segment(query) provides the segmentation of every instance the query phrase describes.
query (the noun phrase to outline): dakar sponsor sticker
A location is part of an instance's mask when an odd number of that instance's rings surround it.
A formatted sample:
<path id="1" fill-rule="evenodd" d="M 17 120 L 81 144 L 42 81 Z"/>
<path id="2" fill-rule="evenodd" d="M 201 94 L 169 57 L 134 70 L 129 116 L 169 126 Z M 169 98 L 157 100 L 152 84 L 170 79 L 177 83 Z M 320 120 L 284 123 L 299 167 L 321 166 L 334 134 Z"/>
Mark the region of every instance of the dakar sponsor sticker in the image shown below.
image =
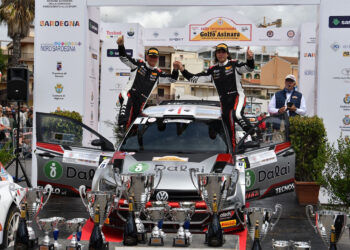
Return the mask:
<path id="1" fill-rule="evenodd" d="M 139 163 L 135 164 L 129 167 L 129 171 L 133 173 L 141 173 L 147 171 L 149 169 L 149 165 L 145 163 Z"/>
<path id="2" fill-rule="evenodd" d="M 248 158 L 250 165 L 251 168 L 260 166 L 277 162 L 277 158 L 275 152 L 272 150 L 268 150 L 270 151 L 266 151 L 254 154 L 248 157 Z"/>
<path id="3" fill-rule="evenodd" d="M 236 220 L 229 220 L 227 221 L 221 221 L 220 224 L 222 228 L 226 228 L 236 226 L 237 222 L 236 224 Z"/>
<path id="4" fill-rule="evenodd" d="M 256 178 L 254 171 L 250 170 L 246 170 L 245 173 L 245 180 L 246 188 L 248 189 L 254 186 Z"/>
<path id="5" fill-rule="evenodd" d="M 62 176 L 63 170 L 63 169 L 60 163 L 56 161 L 50 161 L 46 163 L 44 167 L 44 173 L 47 178 L 54 180 L 58 179 Z"/>
<path id="6" fill-rule="evenodd" d="M 188 162 L 188 158 L 181 157 L 175 156 L 164 156 L 162 157 L 154 157 L 153 156 L 152 161 L 175 161 Z"/>

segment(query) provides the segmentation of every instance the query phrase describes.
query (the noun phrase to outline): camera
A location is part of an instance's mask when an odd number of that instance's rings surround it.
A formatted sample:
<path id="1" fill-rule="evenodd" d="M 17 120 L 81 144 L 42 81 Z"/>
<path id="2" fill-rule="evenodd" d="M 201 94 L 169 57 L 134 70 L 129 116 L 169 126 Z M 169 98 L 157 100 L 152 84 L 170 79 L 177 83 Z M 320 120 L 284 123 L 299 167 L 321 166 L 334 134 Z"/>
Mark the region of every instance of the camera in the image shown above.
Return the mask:
<path id="1" fill-rule="evenodd" d="M 292 102 L 288 102 L 287 105 L 288 108 L 291 108 L 294 104 Z"/>

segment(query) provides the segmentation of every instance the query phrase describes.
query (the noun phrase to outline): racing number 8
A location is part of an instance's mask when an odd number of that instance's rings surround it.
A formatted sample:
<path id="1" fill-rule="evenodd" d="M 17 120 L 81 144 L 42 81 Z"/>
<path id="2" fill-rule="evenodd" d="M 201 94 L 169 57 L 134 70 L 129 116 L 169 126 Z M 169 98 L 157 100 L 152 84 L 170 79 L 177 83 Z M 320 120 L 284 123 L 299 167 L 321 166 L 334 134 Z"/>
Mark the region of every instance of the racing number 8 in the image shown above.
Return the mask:
<path id="1" fill-rule="evenodd" d="M 246 181 L 245 179 L 246 183 L 246 187 L 250 187 L 251 185 L 251 177 L 249 173 L 250 172 L 248 172 L 245 177 Z"/>
<path id="2" fill-rule="evenodd" d="M 137 164 L 135 168 L 135 172 L 141 172 L 143 169 L 143 165 L 141 164 Z"/>

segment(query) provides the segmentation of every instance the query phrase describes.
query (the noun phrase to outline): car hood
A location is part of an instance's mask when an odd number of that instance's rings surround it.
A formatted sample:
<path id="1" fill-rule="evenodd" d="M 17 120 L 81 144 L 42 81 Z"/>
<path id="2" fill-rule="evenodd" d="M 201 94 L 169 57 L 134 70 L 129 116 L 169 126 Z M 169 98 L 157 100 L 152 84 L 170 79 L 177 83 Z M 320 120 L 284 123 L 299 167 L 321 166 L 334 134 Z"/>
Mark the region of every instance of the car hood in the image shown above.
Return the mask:
<path id="1" fill-rule="evenodd" d="M 210 173 L 218 157 L 218 154 L 190 154 L 144 153 L 136 153 L 131 155 L 126 155 L 124 159 L 122 171 L 124 173 L 137 173 L 141 172 L 146 173 L 155 173 L 159 170 L 162 170 L 161 180 L 157 189 L 170 190 L 196 190 L 191 180 L 190 173 L 190 169 L 193 168 L 198 172 L 203 173 Z M 160 180 L 157 178 L 156 183 Z"/>

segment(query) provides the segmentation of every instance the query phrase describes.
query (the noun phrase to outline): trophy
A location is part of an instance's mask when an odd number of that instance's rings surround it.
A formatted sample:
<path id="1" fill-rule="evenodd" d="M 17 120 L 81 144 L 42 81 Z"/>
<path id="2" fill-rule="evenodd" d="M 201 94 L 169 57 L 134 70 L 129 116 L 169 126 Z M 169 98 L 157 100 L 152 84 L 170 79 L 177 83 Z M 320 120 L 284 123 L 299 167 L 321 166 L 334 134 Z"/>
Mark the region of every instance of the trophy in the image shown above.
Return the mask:
<path id="1" fill-rule="evenodd" d="M 292 250 L 311 250 L 311 243 L 310 241 L 306 242 L 299 241 L 297 242 L 291 241 Z"/>
<path id="2" fill-rule="evenodd" d="M 179 228 L 176 236 L 173 240 L 173 246 L 189 246 L 192 241 L 192 236 L 189 230 L 189 222 L 191 217 L 194 213 L 195 209 L 195 203 L 193 202 L 180 202 L 180 208 L 173 208 L 170 210 L 170 214 L 173 220 L 174 221 L 179 222 Z M 184 226 L 186 228 L 186 232 L 184 228 Z"/>
<path id="3" fill-rule="evenodd" d="M 102 231 L 102 227 L 111 212 L 116 204 L 118 203 L 119 199 L 116 198 L 115 192 L 111 191 L 90 191 L 86 192 L 86 188 L 83 184 L 79 188 L 79 190 L 80 196 L 84 205 L 87 209 L 91 218 L 94 218 L 95 213 L 97 208 L 99 207 L 99 216 L 100 220 L 99 220 L 102 236 L 105 244 L 108 249 L 108 242 L 106 242 Z M 84 200 L 87 199 L 87 202 Z"/>
<path id="4" fill-rule="evenodd" d="M 149 240 L 149 245 L 154 246 L 163 246 L 164 244 L 164 239 L 166 235 L 162 230 L 162 226 L 164 218 L 168 210 L 167 206 L 163 203 L 163 206 L 160 205 L 152 207 L 149 207 L 145 209 L 146 211 L 147 217 L 155 224 L 152 230 L 151 236 Z"/>
<path id="5" fill-rule="evenodd" d="M 228 191 L 231 186 L 235 182 L 232 174 L 222 173 L 197 173 L 195 169 L 190 169 L 190 176 L 193 184 L 200 194 L 202 198 L 205 202 L 207 206 L 207 210 L 212 214 L 212 218 L 209 224 L 205 242 L 210 246 L 217 247 L 224 245 L 224 238 L 221 226 L 219 220 L 218 216 L 218 212 L 223 208 L 227 197 Z M 193 180 L 196 175 L 197 181 Z"/>
<path id="6" fill-rule="evenodd" d="M 50 218 L 52 219 L 53 232 L 54 242 L 54 247 L 55 249 L 59 249 L 63 246 L 62 245 L 58 243 L 59 229 L 60 226 L 64 225 L 65 219 L 66 218 L 60 217 L 54 217 Z"/>
<path id="7" fill-rule="evenodd" d="M 53 189 L 51 185 L 46 185 L 45 188 L 40 187 L 34 188 L 17 188 L 14 183 L 10 183 L 9 188 L 10 194 L 16 206 L 20 209 L 21 203 L 26 202 L 27 206 L 27 214 L 26 214 L 28 234 L 29 234 L 29 244 L 32 249 L 38 245 L 38 239 L 35 235 L 35 232 L 31 226 L 33 218 L 35 219 L 39 212 L 45 205 L 50 197 Z M 44 200 L 44 196 L 46 196 L 45 203 Z"/>
<path id="8" fill-rule="evenodd" d="M 272 239 L 272 242 L 273 250 L 290 250 L 291 242 L 289 241 L 280 240 L 276 241 L 277 240 Z"/>
<path id="9" fill-rule="evenodd" d="M 311 204 L 306 207 L 306 214 L 309 221 L 311 225 L 315 230 L 321 237 L 325 245 L 329 247 L 331 231 L 331 226 L 334 225 L 335 229 L 335 242 L 338 242 L 344 232 L 347 221 L 347 214 L 343 212 L 330 210 L 321 210 L 314 213 Z M 314 226 L 311 217 L 315 217 L 316 222 Z"/>
<path id="10" fill-rule="evenodd" d="M 50 231 L 53 231 L 53 220 L 52 218 L 48 218 L 40 219 L 37 217 L 36 216 L 37 223 L 39 227 L 39 229 L 44 231 L 45 235 L 43 240 L 42 241 L 39 245 L 39 250 L 54 250 L 54 244 L 50 241 L 49 234 Z"/>
<path id="11" fill-rule="evenodd" d="M 121 174 L 120 177 L 123 192 L 125 197 L 130 198 L 132 195 L 134 203 L 135 222 L 137 229 L 138 243 L 143 243 L 143 244 L 147 243 L 147 233 L 143 224 L 140 218 L 140 215 L 144 210 L 146 204 L 149 200 L 151 195 L 158 186 L 162 177 L 162 172 L 158 169 L 156 174 L 150 173 L 152 174 L 142 173 L 133 173 Z M 155 178 L 159 174 L 158 184 L 155 186 L 154 184 Z"/>
<path id="12" fill-rule="evenodd" d="M 87 219 L 85 218 L 73 218 L 75 219 L 68 220 L 65 222 L 66 228 L 67 231 L 72 233 L 72 238 L 69 244 L 66 248 L 66 250 L 78 250 L 82 249 L 82 247 L 80 243 L 78 241 L 76 235 L 77 237 L 77 234 L 81 233 L 82 228 L 85 223 Z"/>
<path id="13" fill-rule="evenodd" d="M 246 223 L 242 222 L 240 216 L 237 216 L 240 221 L 243 225 L 248 227 L 248 233 L 249 235 L 252 240 L 254 239 L 255 225 L 256 221 L 259 221 L 260 242 L 264 240 L 268 232 L 273 230 L 273 229 L 279 220 L 280 217 L 282 213 L 282 205 L 280 204 L 276 204 L 275 206 L 275 210 L 274 212 L 271 208 L 267 208 L 255 207 L 246 208 L 242 211 L 246 216 L 247 218 Z M 272 219 L 276 214 L 277 216 L 275 222 L 276 223 L 272 223 Z"/>

